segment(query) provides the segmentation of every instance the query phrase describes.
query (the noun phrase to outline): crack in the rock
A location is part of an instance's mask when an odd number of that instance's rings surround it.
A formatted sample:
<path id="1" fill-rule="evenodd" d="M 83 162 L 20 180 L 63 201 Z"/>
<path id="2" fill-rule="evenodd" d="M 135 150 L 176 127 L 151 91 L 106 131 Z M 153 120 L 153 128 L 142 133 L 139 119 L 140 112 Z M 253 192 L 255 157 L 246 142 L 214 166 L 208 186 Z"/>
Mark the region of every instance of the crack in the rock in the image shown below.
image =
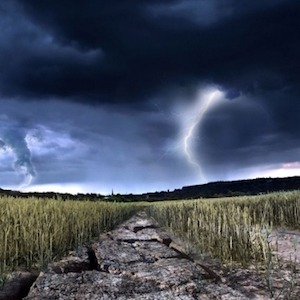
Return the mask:
<path id="1" fill-rule="evenodd" d="M 87 250 L 88 257 L 90 265 L 90 270 L 94 270 L 101 271 L 100 264 L 99 266 L 98 260 L 96 256 L 95 250 L 91 247 L 88 247 Z"/>
<path id="2" fill-rule="evenodd" d="M 67 261 L 60 265 L 59 263 L 52 266 L 50 266 L 51 271 L 57 274 L 77 273 L 81 273 L 84 271 L 89 271 L 94 270 L 106 272 L 108 271 L 104 268 L 101 268 L 98 262 L 96 255 L 95 249 L 91 246 L 88 246 L 86 252 L 88 256 L 88 261 L 75 261 L 73 260 Z"/>
<path id="3" fill-rule="evenodd" d="M 155 242 L 159 242 L 158 240 L 153 238 L 154 239 L 137 239 L 133 238 L 131 239 L 117 239 L 118 243 L 119 242 L 129 243 L 132 244 L 136 242 L 151 242 L 149 243 Z"/>
<path id="4" fill-rule="evenodd" d="M 63 265 L 54 265 L 49 267 L 50 270 L 55 273 L 58 274 L 75 273 L 80 273 L 83 271 L 88 270 L 92 270 L 90 265 L 88 262 L 82 261 L 80 262 L 70 261 Z"/>
<path id="5" fill-rule="evenodd" d="M 184 258 L 179 255 L 173 255 L 175 256 L 160 257 L 156 258 L 156 262 L 157 261 L 168 259 L 182 259 Z"/>
<path id="6" fill-rule="evenodd" d="M 96 245 L 95 243 L 86 247 L 86 252 L 88 259 L 80 257 L 73 259 L 65 260 L 50 267 L 51 271 L 59 274 L 72 272 L 77 273 L 82 273 L 82 278 L 92 272 L 83 272 L 93 270 L 122 276 L 130 272 L 128 278 L 135 279 L 139 277 L 129 269 L 139 270 L 139 263 L 148 271 L 147 266 L 159 261 L 171 259 L 176 259 L 171 264 L 176 267 L 176 264 L 189 264 L 188 262 L 184 262 L 180 259 L 186 259 L 201 267 L 208 274 L 203 278 L 213 278 L 216 282 L 221 281 L 221 277 L 208 267 L 200 263 L 184 252 L 184 247 L 183 249 L 170 238 L 168 234 L 158 230 L 149 231 L 135 235 L 132 233 L 137 233 L 145 229 L 156 229 L 160 227 L 149 222 L 137 222 L 135 227 L 132 223 L 119 228 L 116 235 L 115 232 L 103 234 L 102 238 L 106 238 L 112 240 L 119 245 L 110 249 L 105 246 L 103 251 L 109 251 L 110 255 L 115 251 L 126 252 L 125 258 L 122 255 L 119 262 L 117 256 L 115 260 L 106 260 L 104 256 L 100 255 L 101 246 L 101 242 Z M 134 257 L 135 253 L 126 250 L 133 248 L 138 251 L 138 255 Z M 164 269 L 164 262 L 157 266 Z M 129 243 L 123 247 L 122 251 L 121 243 Z M 145 244 L 146 249 L 144 254 L 142 245 Z M 35 280 L 29 286 L 26 296 Z M 128 266 L 137 264 L 137 267 L 132 268 Z M 23 298 L 8 298 L 14 300 L 18 300 Z M 131 284 L 130 282 L 124 281 L 124 284 Z M 159 255 L 165 255 L 168 257 L 159 257 Z M 157 246 L 161 251 L 156 252 Z M 138 224 L 150 224 L 142 226 Z M 159 243 L 159 245 L 153 245 L 153 243 Z M 136 288 L 137 294 L 140 290 Z M 162 289 L 157 287 L 159 292 Z M 144 283 L 144 278 L 140 281 Z M 128 261 L 124 261 L 126 257 Z M 136 287 L 136 282 L 133 283 Z M 108 293 L 112 291 L 107 290 Z M 155 248 L 153 251 L 151 248 Z M 103 274 L 101 276 L 107 276 Z M 140 234 L 140 239 L 138 238 Z M 0 294 L 0 299 L 2 299 Z"/>
<path id="7" fill-rule="evenodd" d="M 187 259 L 199 266 L 205 271 L 208 275 L 206 279 L 215 279 L 215 283 L 223 281 L 222 280 L 220 275 L 219 275 L 208 267 L 197 261 L 192 258 L 192 257 L 178 249 L 175 245 L 169 247 L 177 253 L 181 256 L 181 258 Z"/>
<path id="8" fill-rule="evenodd" d="M 143 226 L 137 226 L 133 227 L 133 232 L 136 233 L 139 231 L 146 229 L 157 229 L 158 227 L 156 225 L 152 224 L 151 225 Z"/>
<path id="9" fill-rule="evenodd" d="M 172 242 L 172 239 L 169 237 L 164 237 L 166 238 L 161 237 L 160 236 L 158 240 L 157 238 L 157 241 L 167 246 L 168 248 Z"/>

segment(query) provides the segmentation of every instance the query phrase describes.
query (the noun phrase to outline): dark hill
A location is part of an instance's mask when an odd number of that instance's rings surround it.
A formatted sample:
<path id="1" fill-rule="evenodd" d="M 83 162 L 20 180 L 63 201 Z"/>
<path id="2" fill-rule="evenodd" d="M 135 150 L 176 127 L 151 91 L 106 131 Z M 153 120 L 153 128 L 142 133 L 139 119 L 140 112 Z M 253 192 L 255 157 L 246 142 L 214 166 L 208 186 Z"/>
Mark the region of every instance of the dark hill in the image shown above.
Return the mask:
<path id="1" fill-rule="evenodd" d="M 300 176 L 295 177 L 277 178 L 261 178 L 245 180 L 212 182 L 210 183 L 199 185 L 188 186 L 169 192 L 158 192 L 139 195 L 140 198 L 150 201 L 166 199 L 187 199 L 204 198 L 223 197 L 247 195 L 255 195 L 265 193 L 280 191 L 300 190 Z"/>
<path id="2" fill-rule="evenodd" d="M 296 177 L 276 178 L 261 178 L 245 180 L 212 182 L 205 184 L 188 186 L 172 191 L 150 192 L 152 193 L 119 195 L 121 194 L 106 196 L 98 194 L 80 194 L 74 195 L 66 193 L 63 194 L 51 192 L 45 193 L 37 192 L 23 193 L 18 191 L 6 190 L 0 189 L 0 196 L 27 197 L 47 198 L 58 199 L 86 200 L 97 201 L 101 200 L 108 201 L 126 202 L 143 200 L 144 201 L 159 201 L 166 200 L 187 199 L 204 198 L 225 197 L 247 195 L 255 195 L 265 193 L 280 191 L 300 190 L 300 176 L 294 176 Z"/>

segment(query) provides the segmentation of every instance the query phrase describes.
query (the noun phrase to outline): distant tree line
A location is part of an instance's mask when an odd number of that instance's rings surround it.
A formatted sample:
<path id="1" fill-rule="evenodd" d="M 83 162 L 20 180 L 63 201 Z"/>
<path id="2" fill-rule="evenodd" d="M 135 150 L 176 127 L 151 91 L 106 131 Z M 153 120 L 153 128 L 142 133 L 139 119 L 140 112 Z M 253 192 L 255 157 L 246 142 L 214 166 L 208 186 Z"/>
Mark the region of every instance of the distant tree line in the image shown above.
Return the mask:
<path id="1" fill-rule="evenodd" d="M 61 200 L 80 200 L 99 201 L 99 200 L 103 201 L 105 197 L 104 195 L 93 193 L 89 193 L 85 194 L 81 193 L 76 194 L 76 195 L 68 193 L 43 192 L 23 192 L 11 190 L 1 189 L 0 187 L 0 196 L 9 196 L 17 198 L 30 198 L 32 197 L 37 198 Z"/>
<path id="2" fill-rule="evenodd" d="M 165 191 L 137 194 L 112 194 L 107 196 L 94 193 L 89 193 L 85 194 L 81 193 L 75 195 L 67 193 L 43 192 L 30 192 L 24 193 L 24 192 L 0 189 L 0 196 L 7 196 L 28 198 L 32 197 L 39 198 L 47 198 L 59 200 L 74 200 L 124 202 L 144 201 L 151 202 L 155 201 L 187 199 L 206 198 L 226 197 L 263 194 L 271 192 L 298 190 L 300 189 L 300 176 L 294 176 L 296 177 L 276 178 L 261 178 L 245 180 L 231 181 L 219 181 L 200 185 L 186 186 L 180 189 L 176 189 L 173 191 Z"/>

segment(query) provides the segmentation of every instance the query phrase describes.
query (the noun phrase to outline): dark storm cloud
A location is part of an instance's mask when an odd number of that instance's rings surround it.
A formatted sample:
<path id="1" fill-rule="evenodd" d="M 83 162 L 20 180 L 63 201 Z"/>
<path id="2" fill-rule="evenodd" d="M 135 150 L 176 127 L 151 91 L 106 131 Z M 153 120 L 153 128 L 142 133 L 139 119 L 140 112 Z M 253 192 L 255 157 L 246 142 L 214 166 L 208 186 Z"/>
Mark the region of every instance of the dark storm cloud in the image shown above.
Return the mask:
<path id="1" fill-rule="evenodd" d="M 65 191 L 71 183 L 87 192 L 96 191 L 103 193 L 110 193 L 112 188 L 117 192 L 135 192 L 177 187 L 177 181 L 185 174 L 184 184 L 188 182 L 186 178 L 190 178 L 189 169 L 184 160 L 179 160 L 173 155 L 167 154 L 168 140 L 176 137 L 176 125 L 172 119 L 163 116 L 155 110 L 151 112 L 142 111 L 138 113 L 135 108 L 105 105 L 95 107 L 69 101 L 50 100 L 45 102 L 35 101 L 5 100 L 0 101 L 4 120 L 1 124 L 0 128 L 3 129 L 6 123 L 10 124 L 12 119 L 17 126 L 11 126 L 9 136 L 16 137 L 19 132 L 23 133 L 20 142 L 26 141 L 27 149 L 30 149 L 31 162 L 36 174 L 32 185 L 32 189 L 42 188 L 48 190 L 64 184 Z M 18 186 L 20 179 L 11 167 L 9 176 L 5 171 L 15 160 L 6 149 L 1 150 L 6 144 L 2 142 L 0 129 L 0 165 L 1 166 L 0 181 L 3 188 L 4 182 L 9 188 L 13 183 Z M 174 169 L 178 171 L 173 175 Z"/>
<path id="2" fill-rule="evenodd" d="M 299 162 L 300 152 L 299 125 L 297 120 L 299 115 L 300 109 L 299 97 L 285 91 L 269 91 L 256 97 L 243 97 L 230 101 L 226 101 L 215 109 L 207 118 L 202 129 L 202 138 L 204 142 L 198 144 L 197 149 L 205 159 L 205 166 L 208 173 L 212 174 L 212 178 L 218 173 L 226 179 L 230 179 L 235 173 L 239 174 L 238 170 L 254 168 L 263 170 L 264 166 L 282 165 L 287 162 Z M 227 170 L 231 175 L 225 176 Z M 243 176 L 249 176 L 246 172 Z"/>
<path id="3" fill-rule="evenodd" d="M 247 4 L 232 0 L 222 1 L 150 1 L 133 0 L 129 1 L 37 1 L 28 0 L 4 2 L 1 12 L 6 30 L 1 40 L 1 69 L 6 70 L 1 76 L 1 94 L 9 96 L 46 97 L 50 96 L 71 97 L 85 102 L 126 101 L 141 101 L 161 92 L 179 88 L 191 88 L 201 82 L 215 83 L 228 90 L 231 97 L 236 97 L 240 92 L 251 93 L 282 88 L 296 89 L 299 78 L 300 44 L 298 36 L 299 30 L 300 5 L 298 1 L 276 0 L 252 1 Z"/>
<path id="4" fill-rule="evenodd" d="M 20 182 L 19 177 L 14 174 L 12 164 L 15 160 L 32 175 L 37 174 L 34 181 L 35 186 L 60 183 L 90 185 L 95 189 L 109 191 L 114 187 L 124 191 L 174 188 L 187 184 L 199 183 L 198 171 L 189 164 L 183 150 L 182 137 L 186 131 L 184 119 L 190 118 L 191 110 L 197 102 L 197 93 L 213 87 L 222 90 L 226 96 L 223 103 L 207 111 L 204 120 L 195 131 L 199 135 L 191 140 L 191 148 L 210 180 L 231 179 L 233 173 L 239 174 L 242 169 L 279 166 L 298 166 L 300 149 L 299 129 L 300 93 L 299 83 L 300 77 L 300 2 L 292 0 L 269 0 L 251 1 L 229 0 L 137 0 L 117 1 L 87 0 L 83 1 L 59 0 L 2 0 L 0 4 L 0 116 L 5 122 L 0 124 L 0 135 L 8 137 L 0 139 L 1 182 Z M 22 149 L 23 153 L 8 151 L 8 147 Z M 3 131 L 9 125 L 9 131 Z"/>

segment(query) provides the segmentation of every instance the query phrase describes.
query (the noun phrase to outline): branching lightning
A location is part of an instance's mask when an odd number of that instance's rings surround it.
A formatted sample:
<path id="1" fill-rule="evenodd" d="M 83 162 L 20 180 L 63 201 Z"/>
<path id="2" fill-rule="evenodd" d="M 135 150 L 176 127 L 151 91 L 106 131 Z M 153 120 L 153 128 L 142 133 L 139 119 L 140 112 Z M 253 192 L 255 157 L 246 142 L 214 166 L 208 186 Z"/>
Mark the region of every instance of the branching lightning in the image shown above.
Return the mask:
<path id="1" fill-rule="evenodd" d="M 195 129 L 199 127 L 202 121 L 204 116 L 207 111 L 216 100 L 220 98 L 224 94 L 218 90 L 214 90 L 209 92 L 204 93 L 202 97 L 201 96 L 193 109 L 194 114 L 196 111 L 196 115 L 193 117 L 188 119 L 186 125 L 185 125 L 187 129 L 182 139 L 184 155 L 185 155 L 189 163 L 198 169 L 199 175 L 201 180 L 205 180 L 200 163 L 195 157 L 191 144 L 194 137 Z"/>

